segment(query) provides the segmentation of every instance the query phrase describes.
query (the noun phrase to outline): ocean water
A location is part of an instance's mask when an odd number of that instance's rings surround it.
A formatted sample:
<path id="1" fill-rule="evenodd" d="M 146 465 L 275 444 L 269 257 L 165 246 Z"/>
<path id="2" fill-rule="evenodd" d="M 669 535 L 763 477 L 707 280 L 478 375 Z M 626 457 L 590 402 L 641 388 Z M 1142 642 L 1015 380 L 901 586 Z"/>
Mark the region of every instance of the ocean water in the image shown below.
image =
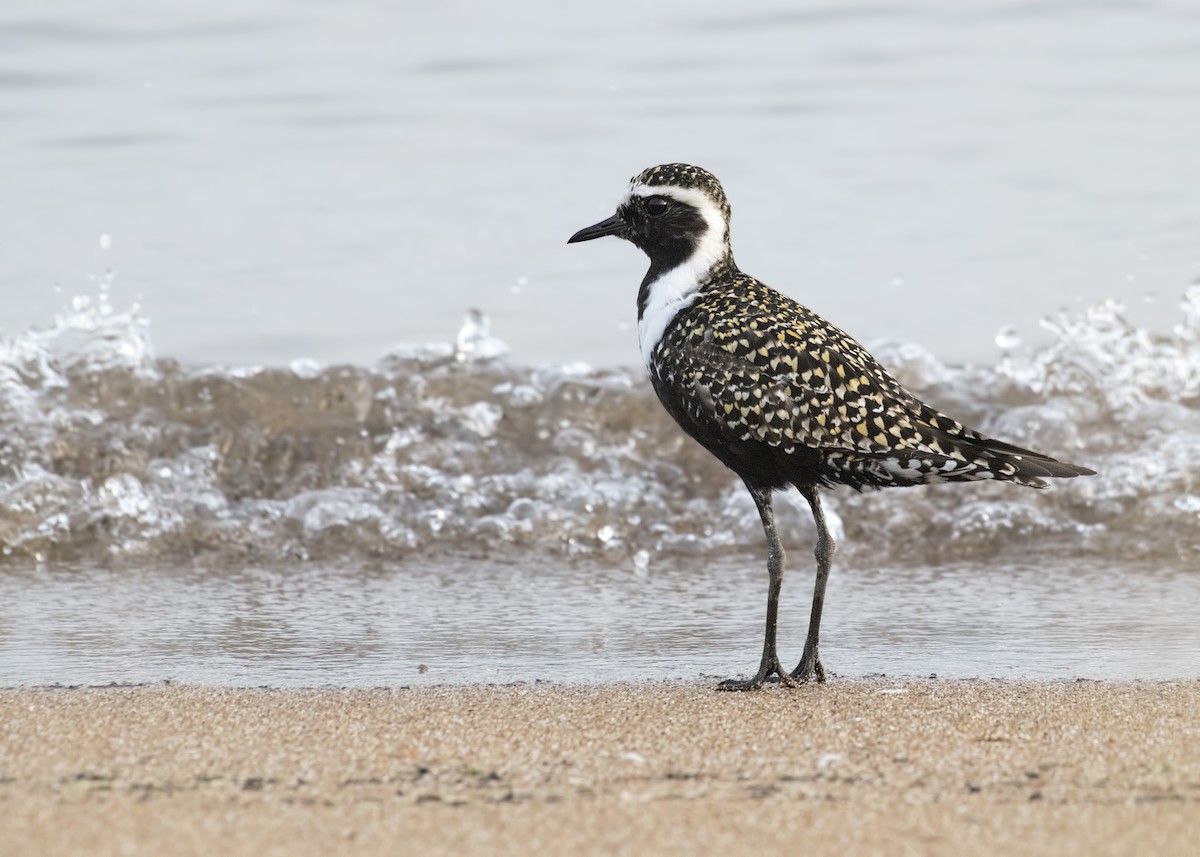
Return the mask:
<path id="1" fill-rule="evenodd" d="M 607 214 L 629 175 L 654 162 L 689 159 L 721 175 L 733 200 L 738 261 L 859 337 L 918 395 L 989 434 L 1095 468 L 1099 475 L 1038 490 L 983 484 L 826 495 L 840 547 L 826 606 L 823 658 L 833 674 L 1084 678 L 1195 677 L 1200 647 L 1200 315 L 1194 195 L 1200 175 L 1200 12 L 1191 3 L 806 5 L 740 10 L 705 2 L 670 9 L 617 2 L 570 12 L 548 2 L 517 18 L 490 4 L 215 2 L 188 9 L 125 1 L 0 8 L 0 152 L 5 160 L 0 235 L 0 685 L 170 681 L 285 686 L 729 676 L 757 665 L 766 584 L 762 529 L 744 488 L 665 417 L 638 368 L 633 298 L 645 262 L 620 241 L 566 248 L 567 235 Z M 780 643 L 798 659 L 812 587 L 812 521 L 797 495 L 781 495 L 776 508 L 789 554 Z"/>
<path id="2" fill-rule="evenodd" d="M 190 4 L 129 0 L 11 0 L 0 5 L 0 239 L 0 329 L 11 335 L 45 321 L 109 270 L 116 303 L 142 302 L 160 352 L 192 365 L 284 365 L 295 358 L 369 366 L 396 344 L 453 337 L 468 307 L 487 312 L 519 361 L 637 365 L 632 306 L 644 263 L 635 249 L 617 241 L 567 248 L 567 236 L 609 214 L 631 176 L 656 162 L 696 162 L 722 178 L 734 207 L 734 247 L 744 269 L 797 298 L 864 341 L 890 337 L 917 342 L 948 362 L 996 360 L 996 333 L 1012 327 L 1025 339 L 1045 344 L 1042 316 L 1116 298 L 1139 327 L 1169 332 L 1178 297 L 1200 272 L 1195 195 L 1200 175 L 1200 6 L 1190 0 L 1123 0 L 1094 4 L 1022 0 L 763 3 L 739 9 L 721 1 L 579 4 L 526 0 L 520 10 L 489 2 L 219 0 Z"/>
<path id="3" fill-rule="evenodd" d="M 756 663 L 765 585 L 763 538 L 753 504 L 739 482 L 669 422 L 639 371 L 572 364 L 521 365 L 478 313 L 467 318 L 456 341 L 399 347 L 372 366 L 188 367 L 153 354 L 150 325 L 134 311 L 114 308 L 101 293 L 81 298 L 52 324 L 4 340 L 0 352 L 0 681 L 7 684 L 163 680 L 283 685 L 693 677 L 737 672 Z M 1045 492 L 998 484 L 936 486 L 869 493 L 827 491 L 827 512 L 841 545 L 826 608 L 825 662 L 839 674 L 1122 678 L 1194 676 L 1200 646 L 1200 500 L 1200 285 L 1185 293 L 1173 333 L 1157 337 L 1129 323 L 1112 302 L 1046 321 L 1056 339 L 1041 349 L 1016 348 L 991 366 L 950 367 L 912 343 L 878 343 L 875 350 L 911 389 L 990 434 L 1092 466 L 1097 477 L 1057 482 Z M 784 646 L 802 641 L 811 583 L 812 524 L 795 493 L 780 495 L 778 518 L 791 558 L 783 614 Z"/>

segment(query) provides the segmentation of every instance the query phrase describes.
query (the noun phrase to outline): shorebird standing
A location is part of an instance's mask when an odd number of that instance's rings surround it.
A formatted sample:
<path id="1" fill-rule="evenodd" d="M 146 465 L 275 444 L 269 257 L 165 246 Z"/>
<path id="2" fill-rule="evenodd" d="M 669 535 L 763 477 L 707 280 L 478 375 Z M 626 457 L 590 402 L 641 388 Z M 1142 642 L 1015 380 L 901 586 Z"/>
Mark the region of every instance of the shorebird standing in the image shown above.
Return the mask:
<path id="1" fill-rule="evenodd" d="M 691 165 L 669 164 L 649 168 L 637 176 L 612 217 L 573 234 L 568 244 L 611 235 L 632 241 L 651 261 L 638 293 L 638 323 L 641 351 L 653 387 L 662 404 L 685 431 L 742 478 L 756 504 L 768 542 L 769 589 L 762 659 L 750 681 L 724 681 L 721 690 L 754 690 L 775 673 L 786 686 L 826 677 L 819 657 L 819 629 L 825 590 L 835 548 L 822 511 L 818 488 L 842 484 L 858 489 L 991 479 L 1042 489 L 1045 478 L 1091 475 L 1094 471 L 986 437 L 923 403 L 897 381 L 855 340 L 805 307 L 738 270 L 729 242 L 730 207 L 719 181 L 707 171 Z M 782 668 L 776 652 L 777 611 L 785 556 L 774 523 L 771 493 L 794 485 L 810 505 L 817 528 L 817 573 L 809 627 L 801 661 L 790 674 Z"/>

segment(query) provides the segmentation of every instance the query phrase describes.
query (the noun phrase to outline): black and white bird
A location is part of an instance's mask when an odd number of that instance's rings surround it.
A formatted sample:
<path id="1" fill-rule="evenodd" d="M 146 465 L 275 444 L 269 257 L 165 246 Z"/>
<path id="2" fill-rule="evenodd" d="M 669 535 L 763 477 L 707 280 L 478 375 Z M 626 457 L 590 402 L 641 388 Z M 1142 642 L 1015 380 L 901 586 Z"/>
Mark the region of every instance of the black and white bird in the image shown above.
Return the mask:
<path id="1" fill-rule="evenodd" d="M 574 234 L 568 244 L 612 235 L 628 240 L 645 252 L 651 263 L 638 292 L 638 327 L 642 354 L 652 386 L 664 407 L 685 431 L 742 478 L 756 504 L 768 542 L 769 582 L 765 636 L 760 666 L 751 680 L 722 682 L 722 690 L 755 690 L 775 673 L 786 686 L 826 677 L 819 655 L 819 628 L 826 584 L 835 548 L 822 509 L 817 489 L 841 484 L 860 489 L 991 479 L 1042 489 L 1045 479 L 1092 475 L 1094 471 L 987 437 L 928 406 L 906 389 L 852 338 L 805 307 L 738 270 L 730 246 L 730 207 L 718 179 L 704 169 L 680 163 L 651 167 L 635 177 L 613 216 Z M 785 556 L 774 522 L 771 493 L 794 485 L 810 505 L 817 527 L 817 573 L 810 622 L 802 659 L 791 673 L 782 668 L 776 652 L 777 611 Z"/>

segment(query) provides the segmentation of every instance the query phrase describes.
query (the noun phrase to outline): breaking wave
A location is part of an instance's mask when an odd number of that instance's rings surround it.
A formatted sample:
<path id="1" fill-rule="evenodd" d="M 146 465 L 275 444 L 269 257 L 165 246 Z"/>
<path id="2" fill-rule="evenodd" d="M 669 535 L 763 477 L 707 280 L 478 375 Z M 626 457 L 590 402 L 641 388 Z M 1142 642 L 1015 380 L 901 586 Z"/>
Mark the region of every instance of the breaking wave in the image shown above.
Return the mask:
<path id="1" fill-rule="evenodd" d="M 753 503 L 736 478 L 676 428 L 658 405 L 641 373 L 576 365 L 527 367 L 511 364 L 481 314 L 471 314 L 456 342 L 397 348 L 373 366 L 323 366 L 304 360 L 285 368 L 186 367 L 154 355 L 147 323 L 136 306 L 117 312 L 102 293 L 80 298 L 47 329 L 28 330 L 0 341 L 0 562 L 94 558 L 149 560 L 195 556 L 264 562 L 347 557 L 402 557 L 445 550 L 482 554 L 525 551 L 606 556 L 637 571 L 659 556 L 761 548 L 763 538 Z M 1194 567 L 1200 548 L 1200 284 L 1186 291 L 1181 321 L 1170 334 L 1156 335 L 1129 324 L 1112 302 L 1044 322 L 1055 338 L 1046 348 L 1005 354 L 995 365 L 956 368 L 910 343 L 874 343 L 875 354 L 921 397 L 993 436 L 1095 468 L 1098 477 L 1055 482 L 1047 492 L 993 484 L 935 486 L 858 495 L 847 488 L 827 493 L 827 507 L 846 556 L 865 563 L 930 563 L 996 554 L 1128 557 Z M 793 491 L 777 503 L 782 532 L 793 551 L 813 542 L 808 510 Z"/>

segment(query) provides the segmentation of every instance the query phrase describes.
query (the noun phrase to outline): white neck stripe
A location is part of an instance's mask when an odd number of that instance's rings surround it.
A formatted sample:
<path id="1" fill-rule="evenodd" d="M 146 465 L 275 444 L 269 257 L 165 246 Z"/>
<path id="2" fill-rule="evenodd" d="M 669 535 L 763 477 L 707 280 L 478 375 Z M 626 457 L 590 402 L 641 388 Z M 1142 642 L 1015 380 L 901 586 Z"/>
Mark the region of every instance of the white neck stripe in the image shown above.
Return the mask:
<path id="1" fill-rule="evenodd" d="M 728 250 L 726 239 L 727 225 L 723 212 L 708 195 L 699 189 L 674 186 L 650 186 L 636 183 L 630 190 L 622 204 L 637 196 L 663 196 L 671 198 L 695 208 L 705 222 L 707 227 L 691 256 L 649 284 L 647 300 L 639 320 L 639 335 L 641 352 L 646 366 L 650 368 L 653 351 L 668 326 L 679 312 L 693 301 L 701 285 L 715 264 L 725 256 Z"/>

